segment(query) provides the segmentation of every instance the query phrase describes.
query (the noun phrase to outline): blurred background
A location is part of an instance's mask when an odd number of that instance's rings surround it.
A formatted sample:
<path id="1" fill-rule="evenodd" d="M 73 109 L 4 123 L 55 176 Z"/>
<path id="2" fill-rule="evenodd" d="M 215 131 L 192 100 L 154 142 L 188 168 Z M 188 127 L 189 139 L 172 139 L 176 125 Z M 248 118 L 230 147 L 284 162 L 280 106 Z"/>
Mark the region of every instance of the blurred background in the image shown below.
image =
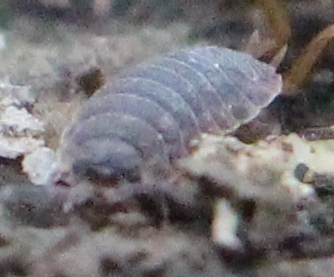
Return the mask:
<path id="1" fill-rule="evenodd" d="M 44 128 L 38 128 L 29 121 L 28 131 L 38 131 L 50 153 L 58 149 L 62 133 L 84 101 L 100 86 L 108 81 L 122 69 L 165 52 L 194 45 L 216 45 L 242 51 L 246 49 L 252 33 L 257 30 L 264 40 L 269 39 L 277 43 L 279 48 L 287 44 L 287 54 L 277 70 L 281 73 L 287 72 L 308 43 L 322 30 L 334 22 L 334 1 L 330 0 L 205 0 L 0 0 L 0 93 L 11 97 L 16 90 L 15 100 L 1 99 L 0 110 L 15 107 L 25 109 L 28 119 L 36 119 L 43 123 Z M 0 213 L 4 210 L 2 206 L 8 206 L 6 211 L 0 215 L 0 276 L 68 277 L 77 276 L 192 276 L 229 276 L 234 277 L 263 276 L 332 276 L 333 259 L 292 260 L 280 253 L 268 254 L 269 259 L 268 266 L 255 256 L 248 261 L 238 260 L 238 253 L 227 252 L 239 261 L 237 272 L 233 272 L 225 266 L 225 259 L 213 244 L 208 231 L 212 215 L 204 224 L 199 217 L 190 228 L 167 223 L 160 228 L 156 228 L 151 218 L 141 213 L 137 206 L 127 203 L 120 207 L 112 201 L 118 196 L 117 191 L 105 192 L 103 188 L 90 198 L 92 190 L 85 187 L 80 191 L 69 192 L 68 188 L 55 192 L 52 185 L 47 189 L 31 185 L 32 177 L 22 174 L 22 158 L 29 150 L 13 157 L 5 156 L 0 157 Z M 284 132 L 300 131 L 307 127 L 334 126 L 334 42 L 330 42 L 301 86 L 297 88 L 299 96 L 279 99 L 276 104 L 280 112 Z M 260 241 L 264 233 L 270 237 L 270 230 L 275 230 L 273 236 L 281 236 L 280 229 L 276 229 L 277 214 L 275 209 L 262 222 L 273 222 L 273 229 L 262 231 L 262 224 L 253 223 Z M 74 215 L 63 212 L 64 204 L 69 199 L 75 203 L 80 197 L 85 198 Z M 281 235 L 288 240 L 286 247 L 294 251 L 300 237 L 290 237 L 290 233 Z M 265 207 L 271 200 L 277 205 L 285 206 L 275 196 L 264 196 Z M 283 142 L 277 146 L 284 159 L 290 144 Z M 263 166 L 271 187 L 277 183 L 271 175 L 272 171 Z M 333 255 L 332 226 L 329 233 L 328 252 Z M 191 179 L 181 185 L 192 189 L 195 181 Z M 289 218 L 291 225 L 305 221 L 303 217 L 297 220 Z M 305 234 L 296 228 L 293 234 Z M 66 217 L 66 224 L 56 217 Z M 320 251 L 325 239 L 319 242 Z M 233 172 L 231 179 L 238 181 Z M 323 226 L 321 219 L 316 223 Z M 305 249 L 306 254 L 314 253 Z M 54 225 L 64 225 L 57 229 Z M 284 261 L 276 266 L 276 261 Z M 37 164 L 33 158 L 31 164 Z"/>
<path id="2" fill-rule="evenodd" d="M 0 75 L 7 76 L 13 83 L 32 85 L 37 94 L 43 94 L 52 89 L 52 94 L 65 98 L 73 88 L 75 78 L 92 69 L 99 68 L 106 80 L 122 68 L 163 52 L 194 44 L 214 44 L 243 51 L 253 31 L 258 30 L 262 38 L 270 38 L 288 45 L 288 52 L 278 71 L 285 73 L 302 50 L 315 35 L 327 26 L 334 23 L 334 2 L 329 0 L 286 0 L 276 1 L 248 0 L 210 0 L 206 1 L 194 0 L 80 0 L 3 0 L 0 4 L 0 56 L 2 60 Z M 333 41 L 319 59 L 302 87 L 302 97 L 285 102 L 287 117 L 295 119 L 286 126 L 288 131 L 301 127 L 329 125 L 333 123 L 333 108 L 331 92 L 334 86 L 333 68 L 334 64 Z"/>

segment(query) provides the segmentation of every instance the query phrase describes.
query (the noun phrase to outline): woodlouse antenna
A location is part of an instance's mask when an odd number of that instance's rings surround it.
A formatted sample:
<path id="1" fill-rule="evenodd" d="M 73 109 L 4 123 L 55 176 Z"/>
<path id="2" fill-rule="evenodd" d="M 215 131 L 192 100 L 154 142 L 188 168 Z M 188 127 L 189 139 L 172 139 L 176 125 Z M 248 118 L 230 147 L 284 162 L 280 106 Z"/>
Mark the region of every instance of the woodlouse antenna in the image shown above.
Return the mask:
<path id="1" fill-rule="evenodd" d="M 272 31 L 272 35 L 264 40 L 261 40 L 257 31 L 253 33 L 250 39 L 249 45 L 245 52 L 250 53 L 256 58 L 266 62 L 276 68 L 278 67 L 284 58 L 287 51 L 288 42 L 291 36 L 291 31 L 290 24 L 288 18 L 288 12 L 280 2 L 276 0 L 256 0 L 255 3 L 259 6 L 266 16 Z M 257 51 L 255 56 L 252 52 Z M 257 44 L 254 42 L 257 38 Z"/>
<path id="2" fill-rule="evenodd" d="M 322 31 L 315 37 L 312 40 L 293 64 L 290 70 L 285 74 L 283 74 L 284 80 L 282 94 L 288 96 L 297 96 L 300 92 L 298 89 L 305 80 L 311 71 L 312 67 L 319 58 L 319 57 L 328 44 L 334 37 L 334 25 L 331 25 Z M 257 5 L 262 9 L 268 20 L 274 35 L 273 37 L 276 43 L 276 47 L 273 47 L 270 51 L 271 53 L 275 53 L 271 63 L 275 67 L 277 67 L 284 57 L 286 51 L 286 47 L 291 36 L 291 29 L 288 17 L 288 13 L 283 4 L 276 0 L 256 0 Z"/>
<path id="3" fill-rule="evenodd" d="M 290 70 L 284 77 L 283 95 L 295 96 L 299 93 L 298 88 L 309 74 L 313 66 L 328 44 L 334 37 L 334 24 L 329 26 L 322 31 L 315 37 L 311 41 L 294 63 Z"/>

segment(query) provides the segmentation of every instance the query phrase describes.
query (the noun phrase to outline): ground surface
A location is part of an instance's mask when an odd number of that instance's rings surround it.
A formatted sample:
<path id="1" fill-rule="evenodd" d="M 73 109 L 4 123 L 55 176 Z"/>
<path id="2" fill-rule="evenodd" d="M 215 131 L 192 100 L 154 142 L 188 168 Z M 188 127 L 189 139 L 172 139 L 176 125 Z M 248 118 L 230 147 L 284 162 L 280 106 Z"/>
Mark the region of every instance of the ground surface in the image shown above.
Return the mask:
<path id="1" fill-rule="evenodd" d="M 38 186 L 31 184 L 45 180 L 34 173 L 52 166 L 52 159 L 48 155 L 60 148 L 60 136 L 91 91 L 79 83 L 87 72 L 101 72 L 106 83 L 120 70 L 153 56 L 189 45 L 217 44 L 239 49 L 246 45 L 252 32 L 258 29 L 263 36 L 272 36 L 270 25 L 260 9 L 247 1 L 204 1 L 166 1 L 152 0 L 130 1 L 85 1 L 84 7 L 77 1 L 17 0 L 4 2 L 0 5 L 1 21 L 0 45 L 1 123 L 0 197 L 1 201 L 0 234 L 0 276 L 172 276 L 315 276 L 320 277 L 331 276 L 334 268 L 333 178 L 334 174 L 334 141 L 307 142 L 294 132 L 301 133 L 305 128 L 333 125 L 334 54 L 332 42 L 302 87 L 300 96 L 293 99 L 284 99 L 276 104 L 281 112 L 280 126 L 285 134 L 267 138 L 253 144 L 245 144 L 232 137 L 204 136 L 197 152 L 190 158 L 180 162 L 172 185 L 161 180 L 144 189 L 134 189 L 132 184 L 122 184 L 116 187 L 98 187 L 84 181 L 74 188 L 64 186 Z M 278 70 L 284 71 L 313 36 L 326 26 L 334 23 L 334 4 L 330 1 L 280 1 L 287 8 L 292 30 L 292 38 L 286 58 Z M 42 163 L 51 162 L 45 167 L 36 165 L 37 157 L 23 158 L 41 148 Z M 12 123 L 18 109 L 26 112 Z"/>

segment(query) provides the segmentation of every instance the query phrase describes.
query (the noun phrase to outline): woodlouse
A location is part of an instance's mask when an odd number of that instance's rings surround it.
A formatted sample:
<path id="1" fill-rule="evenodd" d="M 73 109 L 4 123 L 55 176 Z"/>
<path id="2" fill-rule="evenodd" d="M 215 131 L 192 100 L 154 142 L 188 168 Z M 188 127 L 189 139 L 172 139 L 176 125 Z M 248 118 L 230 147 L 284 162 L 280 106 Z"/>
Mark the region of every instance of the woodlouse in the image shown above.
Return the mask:
<path id="1" fill-rule="evenodd" d="M 75 174 L 86 176 L 96 176 L 107 178 L 126 176 L 140 176 L 141 165 L 148 161 L 167 164 L 188 154 L 194 141 L 199 141 L 201 133 L 225 134 L 235 130 L 241 125 L 250 121 L 280 93 L 282 88 L 281 75 L 276 73 L 275 68 L 257 60 L 250 55 L 225 48 L 207 46 L 176 51 L 145 62 L 122 72 L 86 102 L 71 128 L 64 134 L 61 153 L 62 159 Z"/>

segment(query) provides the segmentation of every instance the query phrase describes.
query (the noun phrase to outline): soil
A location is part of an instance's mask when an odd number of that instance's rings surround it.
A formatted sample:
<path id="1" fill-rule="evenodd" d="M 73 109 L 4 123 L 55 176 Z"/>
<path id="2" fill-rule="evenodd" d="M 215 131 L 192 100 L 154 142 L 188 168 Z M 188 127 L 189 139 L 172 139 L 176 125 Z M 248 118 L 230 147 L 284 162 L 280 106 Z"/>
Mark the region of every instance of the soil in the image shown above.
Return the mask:
<path id="1" fill-rule="evenodd" d="M 149 169 L 141 185 L 122 181 L 112 186 L 85 180 L 78 181 L 75 185 L 65 183 L 34 185 L 22 166 L 25 153 L 17 158 L 0 157 L 0 276 L 68 277 L 85 276 L 185 276 L 229 276 L 234 277 L 261 276 L 332 276 L 334 247 L 333 162 L 334 144 L 331 136 L 319 141 L 334 123 L 334 59 L 334 43 L 330 43 L 299 90 L 298 97 L 279 97 L 272 106 L 279 111 L 279 133 L 248 145 L 231 136 L 205 136 L 192 156 L 177 163 L 170 179 L 152 177 Z M 31 103 L 22 105 L 33 117 L 44 123 L 45 130 L 42 136 L 46 147 L 56 152 L 61 146 L 61 136 L 81 106 L 98 87 L 108 82 L 121 70 L 162 53 L 195 45 L 218 45 L 243 51 L 253 31 L 258 29 L 262 38 L 275 38 L 272 28 L 260 6 L 249 1 L 147 0 L 134 1 L 100 0 L 83 1 L 67 0 L 4 1 L 0 5 L 0 89 L 5 90 L 3 84 L 28 88 L 34 99 Z M 280 1 L 287 12 L 292 32 L 286 57 L 277 70 L 282 73 L 286 72 L 303 48 L 320 31 L 334 22 L 334 5 L 332 1 L 295 0 L 291 1 Z M 309 141 L 304 138 L 311 133 L 318 136 L 316 141 Z"/>

